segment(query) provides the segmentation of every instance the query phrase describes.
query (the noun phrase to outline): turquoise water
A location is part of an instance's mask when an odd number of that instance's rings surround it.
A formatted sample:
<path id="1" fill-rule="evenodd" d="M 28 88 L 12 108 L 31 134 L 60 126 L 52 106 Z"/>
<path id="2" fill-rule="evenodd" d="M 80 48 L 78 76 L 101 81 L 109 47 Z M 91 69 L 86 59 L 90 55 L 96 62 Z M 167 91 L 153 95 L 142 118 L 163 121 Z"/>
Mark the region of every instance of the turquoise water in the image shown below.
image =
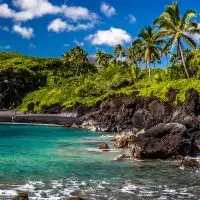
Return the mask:
<path id="1" fill-rule="evenodd" d="M 54 200 L 63 198 L 72 195 L 85 197 L 88 199 L 104 200 L 102 199 L 119 200 L 130 199 L 139 200 L 146 199 L 150 200 L 157 199 L 200 199 L 200 172 L 181 170 L 171 162 L 151 161 L 135 161 L 117 162 L 113 161 L 120 152 L 114 149 L 109 152 L 99 152 L 97 147 L 99 143 L 106 142 L 111 146 L 110 140 L 112 139 L 112 135 L 108 134 L 96 133 L 84 130 L 74 129 L 68 129 L 60 127 L 30 126 L 31 125 L 0 125 L 0 199 L 10 197 L 21 191 L 27 191 L 31 199 L 50 199 Z"/>

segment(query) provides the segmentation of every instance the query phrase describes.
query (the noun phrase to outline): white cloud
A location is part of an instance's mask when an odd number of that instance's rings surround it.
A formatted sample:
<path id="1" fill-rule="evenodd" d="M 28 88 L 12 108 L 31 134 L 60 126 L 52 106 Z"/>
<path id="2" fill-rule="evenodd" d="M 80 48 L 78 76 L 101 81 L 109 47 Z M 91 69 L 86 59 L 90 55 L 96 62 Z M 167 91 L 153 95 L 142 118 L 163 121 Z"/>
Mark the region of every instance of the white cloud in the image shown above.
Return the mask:
<path id="1" fill-rule="evenodd" d="M 116 14 L 116 12 L 115 8 L 109 5 L 104 2 L 101 4 L 101 8 L 100 8 L 102 13 L 103 13 L 108 17 L 110 17 Z"/>
<path id="2" fill-rule="evenodd" d="M 0 26 L 0 30 L 7 32 L 9 31 L 9 28 L 6 26 Z"/>
<path id="3" fill-rule="evenodd" d="M 58 32 L 56 33 L 67 31 L 69 32 L 81 30 L 86 30 L 90 29 L 94 27 L 95 23 L 91 22 L 86 23 L 84 24 L 80 23 L 75 25 L 71 24 L 68 23 L 59 18 L 58 18 L 54 20 L 48 25 L 48 31 Z"/>
<path id="4" fill-rule="evenodd" d="M 97 20 L 98 16 L 94 13 L 88 10 L 87 8 L 79 6 L 75 6 L 59 5 L 61 6 L 54 5 L 47 0 L 13 0 L 13 4 L 16 9 L 16 10 L 10 9 L 7 3 L 0 4 L 0 17 L 5 18 L 11 18 L 17 21 L 26 21 L 41 17 L 45 15 L 48 15 L 63 14 L 65 17 L 74 21 L 81 20 L 88 20 L 92 21 Z"/>
<path id="5" fill-rule="evenodd" d="M 14 19 L 20 21 L 25 21 L 33 19 L 37 17 L 40 17 L 44 15 L 51 14 L 56 14 L 61 12 L 61 8 L 52 4 L 47 0 L 13 0 L 13 4 L 14 4 L 16 8 L 22 10 L 15 14 Z"/>
<path id="6" fill-rule="evenodd" d="M 59 18 L 54 20 L 48 25 L 48 31 L 50 31 L 57 32 L 57 33 L 65 31 L 67 27 L 67 23 L 63 21 Z"/>
<path id="7" fill-rule="evenodd" d="M 193 37 L 198 44 L 200 44 L 200 34 L 197 34 L 193 35 Z M 200 30 L 200 23 L 198 23 L 198 27 Z"/>
<path id="8" fill-rule="evenodd" d="M 92 22 L 88 22 L 90 23 L 80 24 L 82 23 L 74 25 L 70 24 L 67 25 L 67 30 L 68 32 L 82 30 L 87 30 L 93 28 L 95 24 Z"/>
<path id="9" fill-rule="evenodd" d="M 29 39 L 34 36 L 34 32 L 33 28 L 27 27 L 23 27 L 20 25 L 14 25 L 13 27 L 13 31 L 17 33 L 23 37 L 24 38 Z"/>
<path id="10" fill-rule="evenodd" d="M 133 24 L 137 22 L 135 21 L 137 21 L 135 16 L 131 14 L 129 14 L 128 18 L 130 23 Z"/>
<path id="11" fill-rule="evenodd" d="M 74 40 L 74 42 L 76 45 L 82 47 L 80 46 L 84 46 L 84 42 L 80 42 L 76 40 Z"/>
<path id="12" fill-rule="evenodd" d="M 2 3 L 4 4 L 0 4 L 0 17 L 5 18 L 10 18 L 14 17 L 15 13 L 13 10 L 8 7 L 8 4 Z"/>
<path id="13" fill-rule="evenodd" d="M 80 20 L 88 20 L 92 21 L 93 20 L 97 20 L 98 16 L 94 13 L 90 12 L 87 8 L 78 6 L 77 7 L 73 6 L 62 6 L 62 10 L 64 14 L 66 17 L 75 21 Z"/>
<path id="14" fill-rule="evenodd" d="M 94 45 L 101 45 L 114 46 L 118 44 L 130 43 L 132 40 L 131 36 L 125 30 L 112 27 L 108 30 L 100 30 L 95 33 L 96 34 L 90 34 L 87 38 L 86 36 L 86 40 L 88 40 Z"/>

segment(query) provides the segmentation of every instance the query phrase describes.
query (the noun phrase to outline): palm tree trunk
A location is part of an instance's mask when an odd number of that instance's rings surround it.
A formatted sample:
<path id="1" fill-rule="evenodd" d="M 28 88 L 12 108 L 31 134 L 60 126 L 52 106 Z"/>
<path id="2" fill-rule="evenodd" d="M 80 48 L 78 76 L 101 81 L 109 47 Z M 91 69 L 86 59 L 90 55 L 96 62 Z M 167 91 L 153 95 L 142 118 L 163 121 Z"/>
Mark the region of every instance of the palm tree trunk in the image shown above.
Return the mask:
<path id="1" fill-rule="evenodd" d="M 181 57 L 184 68 L 187 78 L 189 78 L 189 74 L 186 66 L 183 54 L 183 51 L 180 43 L 178 44 Z"/>
<path id="2" fill-rule="evenodd" d="M 166 56 L 167 68 L 169 68 L 169 64 L 168 55 L 166 53 Z"/>
<path id="3" fill-rule="evenodd" d="M 148 65 L 149 73 L 149 78 L 151 81 L 151 66 L 149 65 L 151 65 L 149 61 Z"/>

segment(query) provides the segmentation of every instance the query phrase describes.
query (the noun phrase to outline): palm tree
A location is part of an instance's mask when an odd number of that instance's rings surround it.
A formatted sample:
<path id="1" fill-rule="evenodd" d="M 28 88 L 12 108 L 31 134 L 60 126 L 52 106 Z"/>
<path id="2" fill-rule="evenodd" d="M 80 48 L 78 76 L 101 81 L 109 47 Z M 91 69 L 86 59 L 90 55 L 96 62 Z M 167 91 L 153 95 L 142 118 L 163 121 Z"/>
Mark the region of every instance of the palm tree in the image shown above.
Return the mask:
<path id="1" fill-rule="evenodd" d="M 111 54 L 104 53 L 103 51 L 97 51 L 95 56 L 97 65 L 101 67 L 107 67 L 110 61 L 113 57 Z"/>
<path id="2" fill-rule="evenodd" d="M 147 62 L 149 70 L 149 79 L 151 79 L 151 64 L 156 60 L 160 60 L 161 54 L 162 45 L 164 42 L 164 41 L 160 36 L 159 31 L 158 33 L 157 29 L 152 29 L 152 27 L 150 26 L 146 26 L 145 28 L 141 29 L 140 34 L 139 32 L 138 38 L 135 42 L 138 44 L 141 50 L 141 54 L 144 60 L 145 61 Z"/>
<path id="3" fill-rule="evenodd" d="M 171 55 L 172 57 L 171 52 L 169 46 L 168 47 L 167 42 L 165 42 L 165 46 L 164 44 L 163 48 L 161 52 L 162 56 L 165 56 L 166 60 L 166 66 L 167 64 L 166 68 L 169 68 L 169 55 L 171 59 L 172 58 Z"/>
<path id="4" fill-rule="evenodd" d="M 179 55 L 182 61 L 184 68 L 186 76 L 189 78 L 189 74 L 185 63 L 183 52 L 183 44 L 185 44 L 189 45 L 192 49 L 196 49 L 196 44 L 193 38 L 192 37 L 193 34 L 200 34 L 200 29 L 198 28 L 198 24 L 195 20 L 191 20 L 198 15 L 197 14 L 194 10 L 190 10 L 186 11 L 184 15 L 182 16 L 179 9 L 178 3 L 173 3 L 172 5 L 168 6 L 166 6 L 164 13 L 160 14 L 162 15 L 154 21 L 154 25 L 158 25 L 161 31 L 161 34 L 164 38 L 168 39 L 168 46 L 171 46 L 171 53 L 176 45 L 177 53 Z"/>
<path id="5" fill-rule="evenodd" d="M 123 58 L 123 57 L 125 54 L 125 52 L 121 44 L 117 44 L 119 45 L 116 45 L 114 49 L 114 53 L 116 57 L 117 58 L 115 59 L 120 58 L 121 62 Z"/>
<path id="6" fill-rule="evenodd" d="M 131 46 L 127 49 L 125 53 L 128 59 L 131 63 L 132 64 L 137 68 L 140 68 L 140 65 L 139 67 L 141 60 L 142 54 L 139 44 L 137 42 L 133 41 L 132 46 Z"/>

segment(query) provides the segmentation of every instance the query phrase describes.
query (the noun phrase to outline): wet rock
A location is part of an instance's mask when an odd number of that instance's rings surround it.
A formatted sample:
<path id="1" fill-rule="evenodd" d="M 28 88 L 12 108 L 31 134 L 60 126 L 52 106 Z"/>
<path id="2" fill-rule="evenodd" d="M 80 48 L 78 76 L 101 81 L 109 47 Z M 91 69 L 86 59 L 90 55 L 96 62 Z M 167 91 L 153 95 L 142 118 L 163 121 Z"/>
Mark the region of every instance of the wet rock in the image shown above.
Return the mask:
<path id="1" fill-rule="evenodd" d="M 86 122 L 85 120 L 81 126 L 81 128 L 87 129 L 93 131 L 98 131 L 98 129 L 97 122 L 96 122 L 93 120 L 87 120 Z"/>
<path id="2" fill-rule="evenodd" d="M 186 168 L 188 168 L 196 170 L 196 169 L 200 169 L 200 163 L 197 161 L 199 160 L 187 158 L 183 160 L 181 164 L 181 167 Z"/>
<path id="3" fill-rule="evenodd" d="M 128 147 L 129 143 L 131 143 L 133 140 L 134 142 L 135 134 L 136 136 L 135 132 L 124 132 L 116 134 L 114 141 L 114 146 L 117 148 L 124 148 Z"/>
<path id="4" fill-rule="evenodd" d="M 73 123 L 72 122 L 71 128 L 78 128 L 76 129 L 81 128 L 81 126 L 77 124 Z"/>
<path id="5" fill-rule="evenodd" d="M 143 134 L 140 134 L 135 138 L 133 152 L 132 152 L 134 157 L 139 158 L 157 158 L 166 159 L 176 155 L 187 156 L 185 155 L 190 155 L 194 147 L 193 148 L 193 143 L 192 139 L 188 136 L 187 132 L 187 128 L 183 125 L 178 123 L 162 123 L 158 125 L 153 127 L 148 130 Z"/>
<path id="6" fill-rule="evenodd" d="M 119 155 L 116 159 L 113 160 L 116 161 L 123 161 L 127 159 L 130 159 L 130 156 L 125 154 L 123 154 Z"/>
<path id="7" fill-rule="evenodd" d="M 99 147 L 100 150 L 103 151 L 109 151 L 110 148 L 109 148 L 108 144 L 104 143 L 105 144 L 100 144 Z"/>
<path id="8" fill-rule="evenodd" d="M 12 198 L 12 200 L 28 200 L 29 198 L 28 197 L 28 193 L 19 193 L 18 195 Z"/>

